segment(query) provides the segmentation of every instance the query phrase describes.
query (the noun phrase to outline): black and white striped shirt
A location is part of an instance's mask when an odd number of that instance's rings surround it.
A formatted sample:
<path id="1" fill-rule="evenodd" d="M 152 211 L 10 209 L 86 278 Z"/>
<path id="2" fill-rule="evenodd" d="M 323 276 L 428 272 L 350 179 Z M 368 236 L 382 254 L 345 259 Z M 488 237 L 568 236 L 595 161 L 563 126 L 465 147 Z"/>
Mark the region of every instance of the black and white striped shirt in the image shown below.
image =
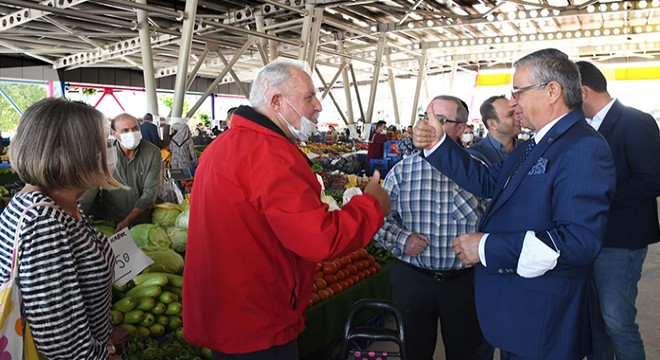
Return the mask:
<path id="1" fill-rule="evenodd" d="M 20 232 L 19 265 L 19 279 L 26 316 L 32 330 L 37 349 L 48 359 L 108 359 L 107 345 L 112 328 L 109 315 L 111 306 L 111 289 L 113 278 L 113 254 L 107 238 L 93 229 L 84 216 L 82 221 L 75 219 L 56 205 L 56 207 L 38 206 L 29 210 L 24 217 Z M 53 200 L 38 191 L 15 195 L 0 216 L 0 282 L 9 277 L 15 232 L 20 216 L 33 203 L 44 202 L 55 204 Z"/>

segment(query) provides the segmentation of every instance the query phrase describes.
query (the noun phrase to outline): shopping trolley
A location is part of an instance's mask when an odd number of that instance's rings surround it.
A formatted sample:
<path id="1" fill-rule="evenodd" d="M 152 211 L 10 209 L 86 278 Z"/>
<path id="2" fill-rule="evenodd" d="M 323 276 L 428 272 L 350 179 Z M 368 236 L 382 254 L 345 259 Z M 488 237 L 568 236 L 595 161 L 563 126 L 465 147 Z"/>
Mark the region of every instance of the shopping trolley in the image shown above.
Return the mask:
<path id="1" fill-rule="evenodd" d="M 380 359 L 385 360 L 390 357 L 394 357 L 404 360 L 407 358 L 406 352 L 404 330 L 404 321 L 403 314 L 392 301 L 376 299 L 363 299 L 356 302 L 353 306 L 349 314 L 345 325 L 344 336 L 341 346 L 341 360 L 346 360 L 349 354 L 360 360 L 366 359 L 371 360 Z M 394 318 L 397 324 L 395 330 L 380 327 L 364 326 L 353 327 L 353 323 L 357 315 L 363 310 L 376 310 L 383 313 L 390 313 Z M 387 351 L 367 350 L 359 349 L 357 343 L 364 340 L 371 342 L 394 342 L 398 347 L 398 352 Z"/>

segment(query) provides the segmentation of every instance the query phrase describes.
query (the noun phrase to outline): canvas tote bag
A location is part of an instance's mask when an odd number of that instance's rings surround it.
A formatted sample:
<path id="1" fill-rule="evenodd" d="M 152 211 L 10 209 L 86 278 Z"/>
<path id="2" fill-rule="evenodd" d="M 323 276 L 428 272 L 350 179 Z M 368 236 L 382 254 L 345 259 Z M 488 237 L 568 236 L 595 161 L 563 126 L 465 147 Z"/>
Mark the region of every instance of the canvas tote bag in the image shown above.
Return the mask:
<path id="1" fill-rule="evenodd" d="M 38 206 L 44 206 L 55 207 L 49 203 L 42 202 L 28 206 L 21 215 L 18 222 L 14 238 L 14 243 L 11 272 L 9 277 L 0 287 L 0 354 L 3 359 L 18 360 L 35 360 L 44 359 L 38 354 L 28 323 L 21 317 L 21 292 L 16 280 L 18 273 L 18 258 L 19 234 L 23 219 L 26 213 L 31 209 Z M 10 355 L 9 359 L 5 356 Z"/>

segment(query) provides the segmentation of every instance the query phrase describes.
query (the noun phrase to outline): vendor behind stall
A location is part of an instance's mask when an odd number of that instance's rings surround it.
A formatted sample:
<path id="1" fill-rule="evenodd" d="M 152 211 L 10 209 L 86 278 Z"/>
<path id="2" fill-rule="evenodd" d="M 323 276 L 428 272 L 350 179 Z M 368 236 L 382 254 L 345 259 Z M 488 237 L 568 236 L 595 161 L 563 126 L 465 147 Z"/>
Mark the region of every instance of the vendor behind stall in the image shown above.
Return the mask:
<path id="1" fill-rule="evenodd" d="M 127 190 L 107 190 L 98 188 L 87 191 L 80 199 L 80 203 L 86 213 L 92 213 L 96 218 L 112 221 L 116 226 L 117 231 L 135 224 L 151 222 L 151 210 L 155 202 L 161 182 L 161 153 L 158 147 L 142 139 L 139 125 L 137 119 L 132 115 L 124 113 L 114 118 L 111 122 L 111 129 L 113 137 L 117 139 L 109 150 L 109 153 L 116 152 L 116 169 L 112 176 L 120 182 L 131 188 Z"/>

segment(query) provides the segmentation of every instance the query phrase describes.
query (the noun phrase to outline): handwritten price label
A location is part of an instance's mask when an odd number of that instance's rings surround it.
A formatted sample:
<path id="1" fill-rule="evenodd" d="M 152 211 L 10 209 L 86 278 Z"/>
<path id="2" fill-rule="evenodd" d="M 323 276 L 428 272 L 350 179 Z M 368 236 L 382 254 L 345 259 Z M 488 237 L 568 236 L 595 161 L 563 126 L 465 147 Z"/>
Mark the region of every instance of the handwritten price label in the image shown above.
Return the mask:
<path id="1" fill-rule="evenodd" d="M 115 255 L 115 284 L 122 286 L 136 276 L 148 266 L 152 264 L 153 260 L 149 257 L 137 247 L 127 227 L 109 238 L 111 246 Z"/>

